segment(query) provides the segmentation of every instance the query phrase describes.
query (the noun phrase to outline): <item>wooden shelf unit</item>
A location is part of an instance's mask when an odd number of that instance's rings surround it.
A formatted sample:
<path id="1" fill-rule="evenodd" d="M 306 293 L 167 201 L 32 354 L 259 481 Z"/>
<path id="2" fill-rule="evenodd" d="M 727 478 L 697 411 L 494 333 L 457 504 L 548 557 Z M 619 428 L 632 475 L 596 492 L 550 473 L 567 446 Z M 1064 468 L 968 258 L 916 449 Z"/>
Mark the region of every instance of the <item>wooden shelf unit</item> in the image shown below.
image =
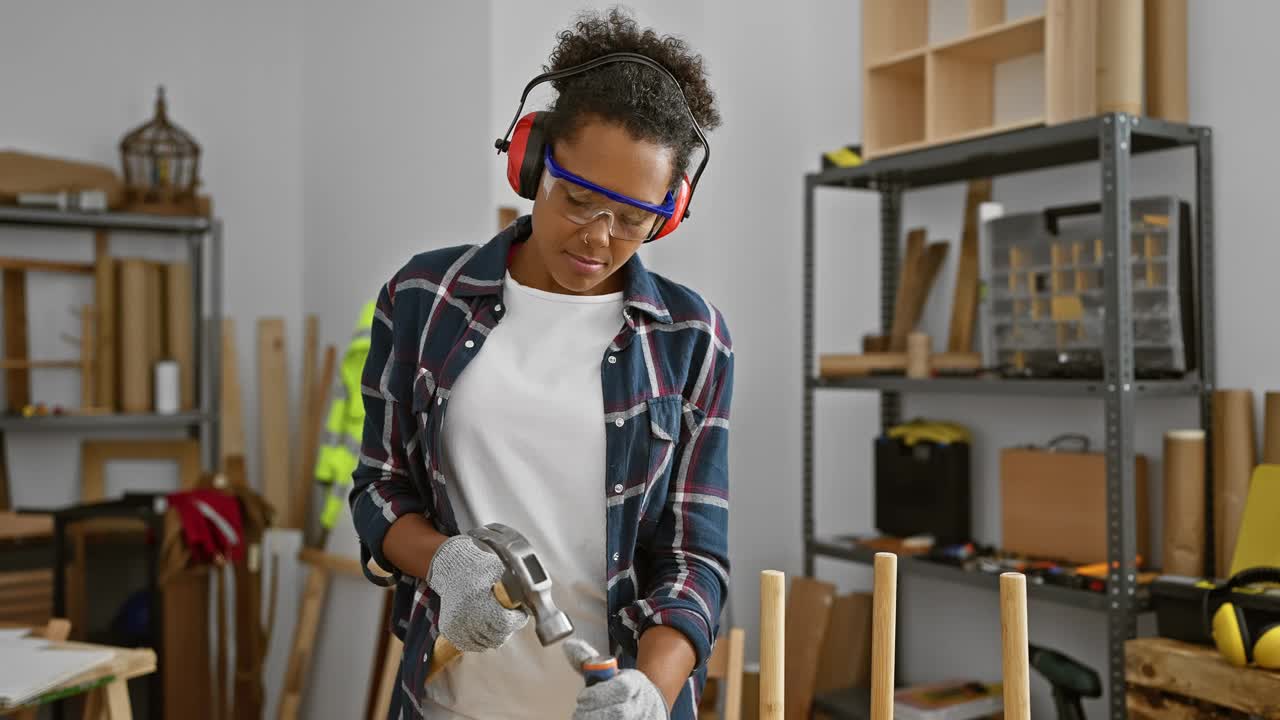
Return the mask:
<path id="1" fill-rule="evenodd" d="M 1093 84 L 1082 79 L 1094 75 L 1096 5 L 1088 0 L 1045 0 L 1046 13 L 1006 21 L 1003 0 L 968 0 L 968 32 L 962 36 L 929 44 L 929 0 L 865 0 L 863 4 L 863 154 L 867 159 L 1005 131 L 1067 121 L 1096 114 L 1097 106 Z M 1044 61 L 1042 110 L 1017 118 L 995 118 L 996 68 L 1005 62 L 1042 54 Z"/>

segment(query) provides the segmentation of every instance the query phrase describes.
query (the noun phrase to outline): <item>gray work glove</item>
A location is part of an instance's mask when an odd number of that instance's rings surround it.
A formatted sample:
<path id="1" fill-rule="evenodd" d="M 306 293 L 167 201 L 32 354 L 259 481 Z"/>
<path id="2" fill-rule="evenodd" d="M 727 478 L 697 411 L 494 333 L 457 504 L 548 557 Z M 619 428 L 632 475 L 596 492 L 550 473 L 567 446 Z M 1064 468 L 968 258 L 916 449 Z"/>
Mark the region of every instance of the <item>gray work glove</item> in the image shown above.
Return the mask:
<path id="1" fill-rule="evenodd" d="M 497 648 L 528 622 L 528 614 L 523 610 L 511 610 L 502 606 L 493 594 L 493 585 L 503 577 L 505 568 L 498 556 L 481 548 L 469 535 L 458 535 L 444 542 L 435 553 L 428 574 L 427 585 L 440 596 L 440 633 L 463 652 L 477 652 Z"/>
<path id="2" fill-rule="evenodd" d="M 661 692 L 644 673 L 633 669 L 621 669 L 614 678 L 583 689 L 578 695 L 573 720 L 669 720 L 669 715 L 664 698 Z M 587 642 L 571 637 L 561 643 L 567 659 L 576 672 L 580 672 L 583 664 L 597 656 L 596 651 Z"/>

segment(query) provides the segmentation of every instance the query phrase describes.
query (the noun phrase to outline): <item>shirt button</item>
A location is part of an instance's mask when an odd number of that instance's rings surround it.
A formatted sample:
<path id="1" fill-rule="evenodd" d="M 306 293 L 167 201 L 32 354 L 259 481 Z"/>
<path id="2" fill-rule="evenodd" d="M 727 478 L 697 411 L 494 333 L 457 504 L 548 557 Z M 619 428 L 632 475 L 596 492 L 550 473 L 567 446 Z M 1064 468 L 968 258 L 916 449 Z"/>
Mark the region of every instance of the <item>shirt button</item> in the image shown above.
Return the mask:
<path id="1" fill-rule="evenodd" d="M 612 560 L 615 562 L 619 561 L 620 557 L 620 554 L 615 552 L 612 557 Z"/>
<path id="2" fill-rule="evenodd" d="M 471 340 L 467 340 L 464 344 L 466 348 L 470 349 L 474 347 L 475 343 Z"/>
<path id="3" fill-rule="evenodd" d="M 613 489 L 615 493 L 622 493 L 624 490 L 624 486 L 621 484 L 616 484 Z"/>
<path id="4" fill-rule="evenodd" d="M 494 310 L 495 308 L 495 312 L 499 312 L 499 314 L 502 310 L 502 305 L 500 304 L 496 304 Z"/>
<path id="5" fill-rule="evenodd" d="M 623 427 L 625 423 L 625 421 L 621 418 L 617 418 L 615 421 L 615 425 L 618 427 Z"/>
<path id="6" fill-rule="evenodd" d="M 616 356 L 612 355 L 608 357 L 608 362 L 611 364 L 616 364 L 617 360 Z"/>
<path id="7" fill-rule="evenodd" d="M 442 397 L 438 397 L 437 400 L 437 405 L 442 405 L 443 399 Z"/>

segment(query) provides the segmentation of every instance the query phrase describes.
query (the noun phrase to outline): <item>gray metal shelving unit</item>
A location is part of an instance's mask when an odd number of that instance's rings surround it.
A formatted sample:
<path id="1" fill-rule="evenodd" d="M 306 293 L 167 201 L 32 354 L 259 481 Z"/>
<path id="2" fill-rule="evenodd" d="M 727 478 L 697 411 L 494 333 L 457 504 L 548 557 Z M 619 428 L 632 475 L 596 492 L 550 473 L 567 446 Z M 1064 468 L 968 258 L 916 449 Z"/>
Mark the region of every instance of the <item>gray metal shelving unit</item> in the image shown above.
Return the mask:
<path id="1" fill-rule="evenodd" d="M 212 469 L 219 454 L 221 311 L 223 291 L 222 224 L 218 219 L 109 212 L 69 212 L 45 209 L 0 206 L 0 227 L 21 227 L 52 230 L 116 231 L 139 237 L 151 237 L 161 241 L 177 240 L 185 243 L 192 274 L 194 351 L 197 383 L 197 409 L 170 415 L 148 414 L 68 415 L 26 418 L 0 415 L 0 482 L 6 489 L 8 481 L 4 460 L 6 434 L 22 432 L 82 432 L 147 429 L 186 429 L 191 436 L 202 439 L 205 469 Z M 48 235 L 60 241 L 73 242 L 80 236 L 63 233 Z"/>
<path id="2" fill-rule="evenodd" d="M 803 348 L 803 523 L 806 574 L 813 575 L 817 556 L 870 564 L 873 553 L 836 538 L 817 538 L 814 526 L 814 395 L 821 390 L 868 390 L 880 393 L 882 427 L 900 422 L 902 392 L 1091 397 L 1102 400 L 1106 434 L 1108 566 L 1106 594 L 1032 585 L 1027 590 L 1034 597 L 1106 613 L 1108 624 L 1108 666 L 1106 672 L 1111 718 L 1125 718 L 1124 641 L 1136 635 L 1136 616 L 1149 605 L 1136 582 L 1136 503 L 1133 477 L 1135 400 L 1148 396 L 1182 396 L 1198 399 L 1201 428 L 1210 430 L 1210 397 L 1215 385 L 1212 145 L 1210 129 L 1114 112 L 1054 126 L 1026 129 L 875 159 L 860 166 L 812 173 L 804 177 Z M 816 377 L 815 332 L 815 192 L 819 187 L 876 191 L 880 197 L 881 319 L 883 332 L 890 330 L 898 273 L 903 192 L 925 187 L 1096 161 L 1100 168 L 1105 266 L 1104 270 L 1106 318 L 1103 378 L 1098 381 L 941 378 L 918 380 L 890 376 L 834 380 Z M 1196 374 L 1180 380 L 1137 380 L 1134 373 L 1130 254 L 1116 251 L 1130 234 L 1130 158 L 1135 154 L 1182 147 L 1194 151 L 1196 180 L 1194 215 L 1196 242 L 1197 325 Z M 995 589 L 998 578 L 917 559 L 902 558 L 900 572 Z M 1206 508 L 1206 521 L 1212 529 L 1212 507 Z M 1211 468 L 1206 468 L 1206 484 L 1211 487 Z"/>

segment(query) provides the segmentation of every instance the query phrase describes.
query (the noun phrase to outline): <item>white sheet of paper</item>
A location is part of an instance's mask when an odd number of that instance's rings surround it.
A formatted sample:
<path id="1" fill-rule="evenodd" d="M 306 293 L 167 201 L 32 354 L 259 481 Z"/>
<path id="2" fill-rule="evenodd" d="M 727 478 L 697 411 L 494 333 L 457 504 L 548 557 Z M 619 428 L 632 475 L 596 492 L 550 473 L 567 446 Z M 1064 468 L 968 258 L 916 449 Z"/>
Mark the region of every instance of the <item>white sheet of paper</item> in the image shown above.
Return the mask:
<path id="1" fill-rule="evenodd" d="M 0 676 L 0 708 L 22 704 L 52 689 L 75 676 L 111 659 L 114 653 L 110 650 L 92 650 L 49 647 L 47 641 L 37 638 L 12 638 L 0 643 L 0 666 L 6 669 Z"/>

